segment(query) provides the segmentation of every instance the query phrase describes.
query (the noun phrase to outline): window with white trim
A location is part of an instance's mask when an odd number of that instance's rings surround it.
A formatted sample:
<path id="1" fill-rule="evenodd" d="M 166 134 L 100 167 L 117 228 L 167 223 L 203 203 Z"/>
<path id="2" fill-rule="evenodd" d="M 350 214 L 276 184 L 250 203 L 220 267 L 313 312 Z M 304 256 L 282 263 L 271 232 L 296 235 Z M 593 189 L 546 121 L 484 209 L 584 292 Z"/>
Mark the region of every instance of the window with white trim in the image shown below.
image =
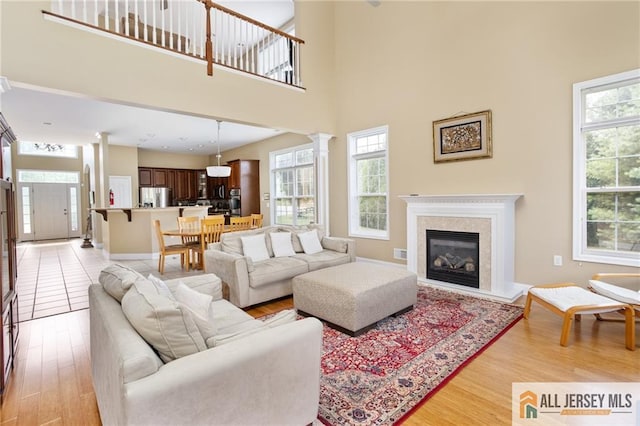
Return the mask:
<path id="1" fill-rule="evenodd" d="M 347 134 L 349 155 L 349 235 L 356 237 L 384 239 L 389 239 L 388 192 L 388 125 Z"/>
<path id="2" fill-rule="evenodd" d="M 574 102 L 574 223 L 573 252 L 575 260 L 632 266 L 640 266 L 640 69 L 574 84 L 573 90 Z"/>
<path id="3" fill-rule="evenodd" d="M 313 145 L 309 144 L 285 150 L 270 153 L 271 187 L 272 198 L 271 203 L 271 216 L 273 224 L 304 225 L 316 222 L 315 175 Z"/>
<path id="4" fill-rule="evenodd" d="M 40 156 L 55 157 L 78 158 L 78 146 L 74 145 L 38 142 L 20 141 L 18 147 L 19 145 L 18 153 L 21 155 L 29 155 Z"/>

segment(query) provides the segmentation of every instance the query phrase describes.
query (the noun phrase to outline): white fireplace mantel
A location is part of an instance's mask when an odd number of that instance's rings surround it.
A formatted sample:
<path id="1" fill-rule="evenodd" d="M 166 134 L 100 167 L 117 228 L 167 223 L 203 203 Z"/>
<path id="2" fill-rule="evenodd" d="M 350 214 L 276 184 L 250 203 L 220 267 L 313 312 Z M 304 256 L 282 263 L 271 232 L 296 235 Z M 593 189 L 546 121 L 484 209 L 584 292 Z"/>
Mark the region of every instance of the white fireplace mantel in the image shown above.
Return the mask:
<path id="1" fill-rule="evenodd" d="M 419 223 L 421 218 L 449 218 L 455 222 L 456 218 L 465 223 L 474 223 L 474 218 L 490 222 L 490 235 L 485 236 L 490 243 L 490 267 L 486 268 L 486 272 L 481 272 L 481 280 L 487 284 L 478 289 L 430 280 L 418 273 L 418 280 L 426 283 L 448 287 L 457 291 L 480 293 L 493 298 L 512 302 L 522 294 L 526 286 L 514 282 L 515 246 L 515 203 L 523 194 L 472 194 L 468 195 L 412 195 L 400 196 L 407 204 L 407 269 L 415 273 L 419 271 L 418 262 L 426 262 L 426 255 L 419 248 L 419 239 L 425 239 L 425 229 L 419 229 Z M 418 258 L 420 250 L 422 259 Z"/>

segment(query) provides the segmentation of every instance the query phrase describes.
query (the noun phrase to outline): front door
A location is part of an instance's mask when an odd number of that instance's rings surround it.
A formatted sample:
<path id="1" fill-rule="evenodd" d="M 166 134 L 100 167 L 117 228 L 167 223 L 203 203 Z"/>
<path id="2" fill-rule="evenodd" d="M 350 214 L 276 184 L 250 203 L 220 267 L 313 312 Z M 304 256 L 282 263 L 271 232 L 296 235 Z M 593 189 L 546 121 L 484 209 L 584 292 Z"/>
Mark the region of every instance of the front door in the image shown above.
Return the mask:
<path id="1" fill-rule="evenodd" d="M 19 185 L 18 191 L 20 212 L 19 237 L 21 241 L 32 240 L 63 239 L 82 236 L 78 216 L 79 204 L 79 184 L 53 183 L 29 183 Z"/>

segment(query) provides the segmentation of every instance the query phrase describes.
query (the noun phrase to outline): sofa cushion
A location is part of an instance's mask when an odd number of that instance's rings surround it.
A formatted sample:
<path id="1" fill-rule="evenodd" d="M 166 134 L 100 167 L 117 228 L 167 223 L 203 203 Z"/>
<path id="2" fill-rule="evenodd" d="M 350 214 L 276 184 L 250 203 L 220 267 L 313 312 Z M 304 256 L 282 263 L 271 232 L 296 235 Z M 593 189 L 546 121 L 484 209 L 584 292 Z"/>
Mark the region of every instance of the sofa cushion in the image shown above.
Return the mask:
<path id="1" fill-rule="evenodd" d="M 255 288 L 275 282 L 290 279 L 297 275 L 308 272 L 309 268 L 307 263 L 296 255 L 295 257 L 285 257 L 271 258 L 265 261 L 254 263 L 254 268 L 253 272 L 249 273 L 249 286 Z"/>
<path id="2" fill-rule="evenodd" d="M 343 239 L 334 238 L 330 238 L 324 237 L 321 241 L 322 246 L 326 249 L 332 250 L 341 253 L 347 253 L 348 249 L 348 242 Z"/>
<path id="3" fill-rule="evenodd" d="M 318 237 L 316 230 L 311 230 L 306 232 L 298 233 L 298 237 L 302 246 L 304 253 L 309 254 L 313 254 L 321 252 L 323 248 Z"/>
<path id="4" fill-rule="evenodd" d="M 212 303 L 213 299 L 211 295 L 206 295 L 188 287 L 188 286 L 181 282 L 177 287 L 175 293 L 175 299 L 186 307 L 189 311 L 202 336 L 205 340 L 217 333 L 216 326 L 213 315 Z"/>
<path id="5" fill-rule="evenodd" d="M 246 236 L 241 237 L 244 255 L 251 258 L 253 262 L 257 262 L 269 259 L 269 254 L 266 247 L 265 236 L 264 234 L 256 234 L 258 235 Z"/>
<path id="6" fill-rule="evenodd" d="M 310 271 L 312 271 L 342 264 L 348 263 L 352 260 L 349 255 L 345 253 L 341 253 L 330 250 L 325 250 L 314 254 L 309 254 L 301 253 L 296 256 L 307 263 Z"/>
<path id="7" fill-rule="evenodd" d="M 131 324 L 136 330 L 159 354 L 161 359 L 166 362 L 207 349 L 205 342 L 188 310 L 182 307 L 179 303 L 160 294 L 154 285 L 145 279 L 135 281 L 122 300 L 122 308 L 123 312 Z"/>
<path id="8" fill-rule="evenodd" d="M 106 292 L 119 302 L 121 302 L 123 297 L 137 279 L 145 279 L 141 274 L 125 266 L 118 264 L 111 264 L 105 268 L 100 272 L 98 281 L 102 285 Z"/>
<path id="9" fill-rule="evenodd" d="M 268 319 L 263 321 L 254 319 L 237 324 L 226 328 L 225 333 L 220 333 L 207 340 L 207 345 L 210 347 L 219 346 L 251 335 L 269 328 L 273 328 L 282 325 L 293 322 L 297 320 L 297 312 L 293 309 L 279 311 L 277 314 Z"/>
<path id="10" fill-rule="evenodd" d="M 292 236 L 291 232 L 273 232 L 269 233 L 272 249 L 275 257 L 283 257 L 294 256 L 296 253 L 293 248 L 292 243 Z"/>
<path id="11" fill-rule="evenodd" d="M 173 294 L 165 282 L 152 274 L 149 274 L 147 278 L 156 288 L 158 290 L 159 294 L 163 295 L 171 299 L 175 299 L 174 298 Z"/>
<path id="12" fill-rule="evenodd" d="M 241 323 L 255 320 L 252 316 L 245 312 L 226 300 L 222 299 L 223 300 L 217 300 L 212 303 L 213 321 L 215 322 L 218 333 L 228 333 L 232 331 L 234 326 Z"/>

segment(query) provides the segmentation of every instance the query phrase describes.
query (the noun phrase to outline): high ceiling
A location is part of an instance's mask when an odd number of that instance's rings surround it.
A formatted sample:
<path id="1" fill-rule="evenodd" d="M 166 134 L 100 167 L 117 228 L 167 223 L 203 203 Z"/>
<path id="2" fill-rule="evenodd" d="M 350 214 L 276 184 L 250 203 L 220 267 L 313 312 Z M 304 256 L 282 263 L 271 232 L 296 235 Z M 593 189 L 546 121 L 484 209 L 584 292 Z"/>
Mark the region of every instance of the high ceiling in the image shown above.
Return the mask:
<path id="1" fill-rule="evenodd" d="M 83 144 L 95 141 L 97 131 L 109 133 L 109 143 L 114 145 L 135 146 L 146 149 L 184 154 L 211 155 L 217 151 L 217 122 L 213 119 L 111 103 L 100 100 L 43 91 L 14 82 L 8 81 L 10 89 L 0 92 L 1 110 L 19 140 L 60 144 Z M 229 0 L 217 2 L 228 8 L 277 28 L 293 18 L 293 0 L 256 0 L 250 1 Z M 220 133 L 220 147 L 222 151 L 275 136 L 282 132 L 278 130 L 228 122 L 222 122 Z"/>

